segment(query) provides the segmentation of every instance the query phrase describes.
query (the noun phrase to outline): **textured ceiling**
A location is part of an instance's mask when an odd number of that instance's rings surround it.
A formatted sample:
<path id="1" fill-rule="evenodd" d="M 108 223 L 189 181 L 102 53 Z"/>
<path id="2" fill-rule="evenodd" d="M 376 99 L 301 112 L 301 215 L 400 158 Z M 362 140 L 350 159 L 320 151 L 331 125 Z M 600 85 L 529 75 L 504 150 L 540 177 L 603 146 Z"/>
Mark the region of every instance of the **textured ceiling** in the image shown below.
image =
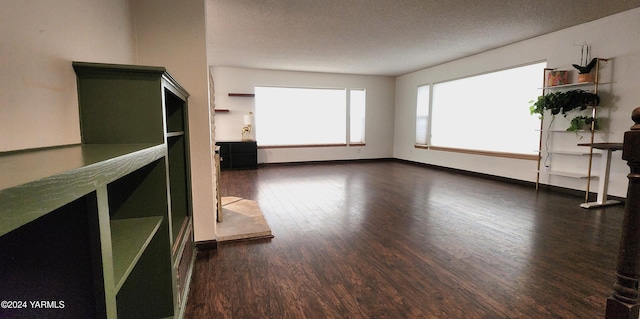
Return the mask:
<path id="1" fill-rule="evenodd" d="M 207 54 L 211 66 L 219 66 L 321 72 L 396 76 L 461 58 L 634 8 L 640 7 L 640 0 L 421 0 L 207 0 Z"/>

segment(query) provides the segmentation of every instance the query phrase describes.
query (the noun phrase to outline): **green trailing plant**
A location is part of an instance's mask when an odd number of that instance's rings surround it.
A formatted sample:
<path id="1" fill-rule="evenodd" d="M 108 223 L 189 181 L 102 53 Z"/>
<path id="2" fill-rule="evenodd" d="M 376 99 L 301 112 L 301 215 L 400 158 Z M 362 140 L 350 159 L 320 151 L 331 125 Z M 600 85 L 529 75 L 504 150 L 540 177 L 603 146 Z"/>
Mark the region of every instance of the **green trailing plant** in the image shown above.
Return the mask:
<path id="1" fill-rule="evenodd" d="M 591 116 L 576 116 L 571 120 L 569 129 L 568 127 L 566 131 L 572 131 L 576 132 L 586 127 L 590 130 L 591 130 L 591 126 L 593 122 L 594 126 L 594 130 L 598 130 L 599 128 L 598 119 Z"/>
<path id="2" fill-rule="evenodd" d="M 562 114 L 566 117 L 567 113 L 573 110 L 584 110 L 588 107 L 593 106 L 597 106 L 601 100 L 597 94 L 577 89 L 579 90 L 573 90 L 552 92 L 538 97 L 536 101 L 530 101 L 531 104 L 529 109 L 531 114 L 539 114 L 542 119 L 544 115 L 544 112 L 548 110 L 553 115 Z"/>
<path id="3" fill-rule="evenodd" d="M 590 73 L 593 68 L 596 64 L 597 62 L 597 58 L 593 58 L 589 63 L 583 66 L 581 65 L 576 64 L 572 64 L 574 68 L 575 68 L 578 70 L 579 74 L 586 74 Z"/>

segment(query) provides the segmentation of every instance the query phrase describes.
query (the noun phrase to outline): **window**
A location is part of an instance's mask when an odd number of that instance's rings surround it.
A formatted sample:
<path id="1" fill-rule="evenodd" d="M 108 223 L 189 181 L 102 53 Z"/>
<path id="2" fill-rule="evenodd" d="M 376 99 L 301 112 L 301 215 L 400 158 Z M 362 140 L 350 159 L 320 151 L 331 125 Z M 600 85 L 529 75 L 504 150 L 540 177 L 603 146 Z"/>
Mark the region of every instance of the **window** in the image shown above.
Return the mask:
<path id="1" fill-rule="evenodd" d="M 349 91 L 350 95 L 350 101 L 349 105 L 350 111 L 350 129 L 349 140 L 350 144 L 365 144 L 365 117 L 366 93 L 364 89 L 353 89 Z"/>
<path id="2" fill-rule="evenodd" d="M 350 90 L 348 103 L 347 89 L 306 88 L 265 87 L 255 87 L 255 121 L 256 137 L 259 146 L 309 146 L 346 145 L 348 141 L 352 143 L 364 143 L 365 90 L 359 89 Z M 349 132 L 347 125 L 349 120 Z"/>
<path id="3" fill-rule="evenodd" d="M 428 134 L 429 116 L 430 94 L 431 86 L 429 85 L 419 86 L 417 93 L 416 121 L 416 144 L 421 145 L 429 145 L 429 132 Z"/>
<path id="4" fill-rule="evenodd" d="M 433 84 L 432 93 L 430 139 L 431 146 L 493 152 L 532 155 L 537 154 L 539 136 L 536 132 L 540 125 L 539 118 L 530 115 L 528 108 L 530 100 L 535 100 L 540 93 L 541 78 L 546 62 L 528 65 L 466 78 Z"/>

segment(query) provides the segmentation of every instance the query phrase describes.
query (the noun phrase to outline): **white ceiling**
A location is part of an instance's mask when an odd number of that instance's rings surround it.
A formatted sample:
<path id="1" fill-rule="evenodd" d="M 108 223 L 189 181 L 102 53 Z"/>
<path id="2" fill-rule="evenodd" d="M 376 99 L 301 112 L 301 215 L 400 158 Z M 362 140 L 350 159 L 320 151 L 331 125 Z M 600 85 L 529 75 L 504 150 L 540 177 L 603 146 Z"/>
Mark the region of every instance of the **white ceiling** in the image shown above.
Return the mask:
<path id="1" fill-rule="evenodd" d="M 321 72 L 396 76 L 454 60 L 631 9 L 640 6 L 640 0 L 389 0 L 207 0 L 207 52 L 210 65 L 219 66 Z"/>

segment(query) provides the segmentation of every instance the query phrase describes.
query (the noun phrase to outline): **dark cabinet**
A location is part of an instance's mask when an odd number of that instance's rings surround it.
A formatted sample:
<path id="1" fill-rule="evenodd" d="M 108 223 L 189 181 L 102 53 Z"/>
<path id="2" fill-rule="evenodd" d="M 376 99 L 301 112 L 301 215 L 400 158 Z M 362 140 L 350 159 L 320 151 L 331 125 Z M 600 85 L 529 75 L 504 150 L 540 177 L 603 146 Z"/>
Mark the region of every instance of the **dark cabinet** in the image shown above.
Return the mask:
<path id="1" fill-rule="evenodd" d="M 220 146 L 220 166 L 221 170 L 248 169 L 257 169 L 257 141 L 243 141 L 241 142 L 217 142 L 216 145 Z"/>

